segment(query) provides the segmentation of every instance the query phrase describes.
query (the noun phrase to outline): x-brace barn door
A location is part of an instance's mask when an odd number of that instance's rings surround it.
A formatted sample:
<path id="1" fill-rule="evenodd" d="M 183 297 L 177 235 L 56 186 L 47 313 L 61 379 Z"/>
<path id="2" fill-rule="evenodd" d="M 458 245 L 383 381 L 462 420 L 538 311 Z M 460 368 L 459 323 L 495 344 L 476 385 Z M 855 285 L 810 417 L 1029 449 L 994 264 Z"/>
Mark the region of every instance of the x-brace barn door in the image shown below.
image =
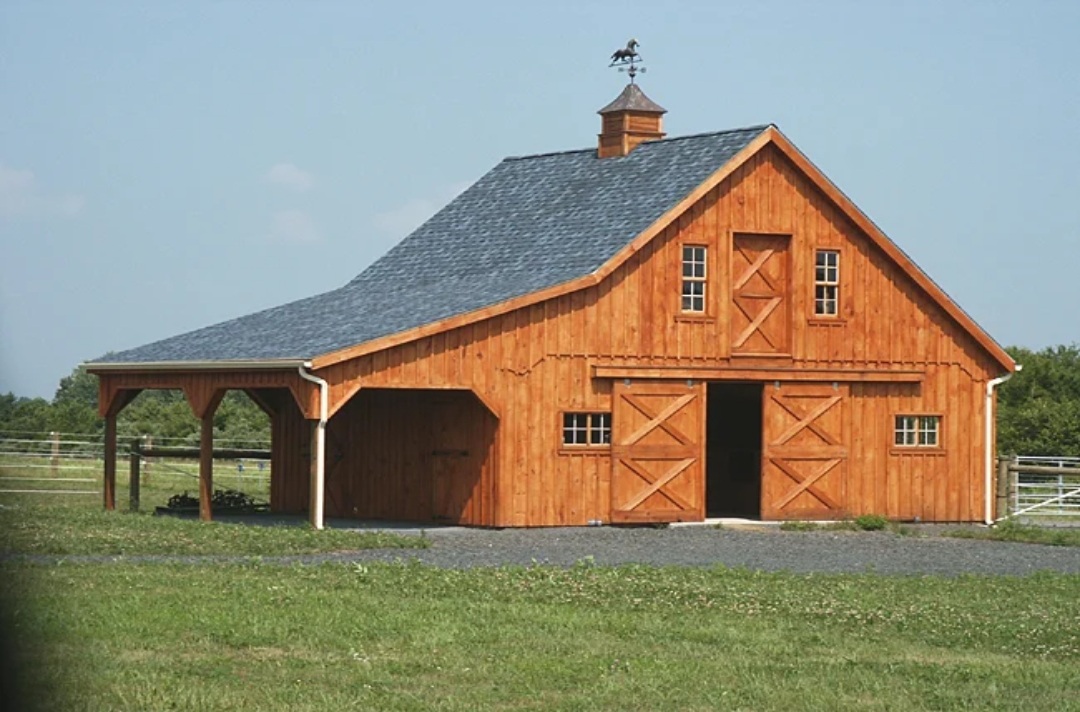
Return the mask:
<path id="1" fill-rule="evenodd" d="M 789 237 L 780 235 L 734 234 L 732 246 L 732 296 L 731 323 L 732 353 L 736 355 L 786 355 L 790 353 L 790 340 L 791 322 L 789 311 Z"/>
<path id="2" fill-rule="evenodd" d="M 846 418 L 849 387 L 845 384 L 785 384 L 778 388 L 772 384 L 765 384 L 763 414 L 762 517 L 768 519 L 838 518 L 845 515 L 846 468 L 848 453 L 844 438 L 850 428 Z"/>
<path id="3" fill-rule="evenodd" d="M 699 521 L 704 518 L 704 383 L 690 385 L 683 381 L 661 382 L 617 382 L 613 390 L 613 411 L 612 478 L 611 487 L 612 505 L 611 520 L 618 523 L 647 522 Z"/>

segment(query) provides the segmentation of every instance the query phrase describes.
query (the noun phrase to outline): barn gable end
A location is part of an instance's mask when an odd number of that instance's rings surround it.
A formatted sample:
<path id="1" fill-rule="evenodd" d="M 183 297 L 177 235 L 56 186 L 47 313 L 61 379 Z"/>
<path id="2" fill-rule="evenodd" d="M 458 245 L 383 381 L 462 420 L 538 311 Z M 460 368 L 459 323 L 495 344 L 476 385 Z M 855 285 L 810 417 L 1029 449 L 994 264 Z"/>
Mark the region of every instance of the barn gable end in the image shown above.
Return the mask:
<path id="1" fill-rule="evenodd" d="M 842 514 L 882 513 L 899 518 L 960 521 L 979 518 L 980 432 L 983 384 L 1000 369 L 995 359 L 842 211 L 778 147 L 765 146 L 692 203 L 596 284 L 322 368 L 334 404 L 356 387 L 472 389 L 499 409 L 501 481 L 492 525 L 515 526 L 611 521 L 611 450 L 576 450 L 562 446 L 561 416 L 567 412 L 606 413 L 613 409 L 613 385 L 627 378 L 768 379 L 812 379 L 829 387 L 837 381 L 849 384 L 845 411 L 837 425 L 848 440 Z M 733 241 L 737 235 L 778 236 L 788 241 L 789 286 L 787 290 L 790 355 L 741 355 L 732 351 Z M 909 412 L 946 413 L 942 449 L 907 453 L 890 447 L 895 415 Z M 813 250 L 824 246 L 841 254 L 841 307 L 836 319 L 817 318 L 813 313 Z M 684 245 L 706 246 L 710 260 L 707 313 L 699 316 L 680 310 L 681 252 Z"/>

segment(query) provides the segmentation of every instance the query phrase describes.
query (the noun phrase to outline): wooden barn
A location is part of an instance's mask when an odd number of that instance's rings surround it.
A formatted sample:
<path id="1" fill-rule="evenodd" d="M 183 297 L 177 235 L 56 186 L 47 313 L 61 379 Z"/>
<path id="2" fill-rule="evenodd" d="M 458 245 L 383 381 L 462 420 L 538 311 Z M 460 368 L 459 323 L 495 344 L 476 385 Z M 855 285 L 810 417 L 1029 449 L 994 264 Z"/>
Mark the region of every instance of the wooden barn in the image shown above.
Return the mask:
<path id="1" fill-rule="evenodd" d="M 115 506 L 116 415 L 141 389 L 182 389 L 202 424 L 202 500 L 211 489 L 212 416 L 225 390 L 242 389 L 269 414 L 272 424 L 272 510 L 308 514 L 317 527 L 328 517 L 410 520 L 504 527 L 691 521 L 724 516 L 768 519 L 834 519 L 872 513 L 902 520 L 973 521 L 991 518 L 990 460 L 994 446 L 994 387 L 1017 368 L 1012 359 L 772 124 L 665 139 L 661 108 L 632 83 L 603 110 L 597 147 L 506 159 L 344 287 L 120 353 L 86 365 L 100 377 L 100 409 L 107 422 L 105 506 Z"/>

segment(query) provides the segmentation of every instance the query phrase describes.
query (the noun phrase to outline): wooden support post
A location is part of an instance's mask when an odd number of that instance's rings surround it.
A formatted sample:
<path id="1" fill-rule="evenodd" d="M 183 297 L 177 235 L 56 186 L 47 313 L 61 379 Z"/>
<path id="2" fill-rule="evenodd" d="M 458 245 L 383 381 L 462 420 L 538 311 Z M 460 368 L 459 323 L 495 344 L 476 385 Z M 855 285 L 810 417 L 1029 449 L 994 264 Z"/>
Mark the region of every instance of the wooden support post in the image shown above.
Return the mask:
<path id="1" fill-rule="evenodd" d="M 1008 515 L 1009 508 L 1008 501 L 1010 479 L 1010 475 L 1008 467 L 1009 463 L 1009 458 L 1005 457 L 999 457 L 996 480 L 996 503 L 994 515 L 995 519 L 999 519 Z"/>
<path id="2" fill-rule="evenodd" d="M 50 463 L 52 473 L 55 477 L 58 475 L 60 456 L 60 433 L 54 431 L 50 433 L 52 442 Z"/>
<path id="3" fill-rule="evenodd" d="M 140 473 L 141 455 L 139 454 L 136 441 L 133 445 L 130 455 L 129 496 L 129 510 L 135 512 L 139 511 L 140 505 Z"/>
<path id="4" fill-rule="evenodd" d="M 104 451 L 104 482 L 103 486 L 104 508 L 110 511 L 115 509 L 115 490 L 117 445 L 116 414 L 109 412 L 105 418 Z"/>
<path id="5" fill-rule="evenodd" d="M 201 418 L 200 457 L 199 478 L 199 502 L 200 520 L 205 521 L 212 521 L 213 467 L 213 419 L 214 409 L 209 409 Z"/>
<path id="6" fill-rule="evenodd" d="M 103 445 L 104 468 L 103 497 L 105 510 L 115 510 L 115 504 L 117 441 L 117 418 L 122 409 L 138 395 L 141 389 L 129 389 L 111 390 L 107 378 L 101 378 L 99 386 L 99 414 L 105 419 L 105 429 Z"/>

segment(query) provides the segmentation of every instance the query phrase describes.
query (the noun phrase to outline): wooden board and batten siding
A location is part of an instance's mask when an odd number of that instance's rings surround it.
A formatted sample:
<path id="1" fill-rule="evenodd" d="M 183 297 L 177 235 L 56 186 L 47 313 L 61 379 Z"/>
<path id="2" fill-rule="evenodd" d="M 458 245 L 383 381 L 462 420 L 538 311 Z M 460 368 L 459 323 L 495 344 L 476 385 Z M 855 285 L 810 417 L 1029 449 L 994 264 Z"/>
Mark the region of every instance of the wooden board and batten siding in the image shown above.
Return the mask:
<path id="1" fill-rule="evenodd" d="M 761 515 L 766 518 L 829 518 L 874 513 L 901 519 L 971 521 L 983 518 L 982 491 L 986 382 L 1001 373 L 1008 358 L 772 128 L 741 156 L 595 273 L 576 282 L 313 359 L 314 372 L 330 384 L 326 488 L 326 514 L 446 521 L 488 526 L 583 525 L 592 522 L 700 520 L 705 514 L 707 383 L 727 380 L 762 384 Z M 309 384 L 291 380 L 274 384 L 295 397 L 274 412 L 274 507 L 293 511 L 307 507 L 307 477 L 313 397 Z M 815 255 L 817 249 L 834 251 L 840 263 L 836 314 L 814 313 Z M 706 248 L 705 309 L 689 314 L 682 305 L 683 255 L 687 245 Z M 574 413 L 611 414 L 611 444 L 564 444 L 563 417 Z M 895 447 L 894 418 L 906 414 L 941 418 L 936 447 Z"/>
<path id="2" fill-rule="evenodd" d="M 495 526 L 580 525 L 596 521 L 702 518 L 703 441 L 695 456 L 636 465 L 635 443 L 620 443 L 647 416 L 618 401 L 623 380 L 668 378 L 685 383 L 688 374 L 704 374 L 696 380 L 734 380 L 764 382 L 767 400 L 776 381 L 785 395 L 816 374 L 825 374 L 811 391 L 834 391 L 840 401 L 763 454 L 762 514 L 766 517 L 829 517 L 870 513 L 929 521 L 970 521 L 982 518 L 983 396 L 986 381 L 1000 372 L 1001 365 L 880 248 L 782 151 L 767 145 L 691 204 L 598 283 L 451 328 L 380 349 L 315 360 L 321 376 L 331 382 L 332 402 L 351 397 L 357 388 L 470 389 L 497 414 L 497 485 L 484 492 L 494 500 L 477 522 Z M 615 446 L 574 450 L 561 445 L 560 417 L 565 412 L 612 412 Z M 705 245 L 710 273 L 704 314 L 682 313 L 680 299 L 682 246 Z M 813 315 L 814 250 L 820 246 L 840 252 L 841 270 L 838 313 L 830 319 Z M 904 450 L 893 447 L 894 417 L 908 412 L 942 414 L 941 448 Z M 787 410 L 771 399 L 765 403 L 764 438 L 783 435 L 815 409 L 809 396 Z M 358 432 L 350 447 L 362 450 L 393 433 Z M 695 462 L 640 502 L 640 495 L 689 459 Z M 651 429 L 648 436 L 687 445 L 663 429 Z M 701 390 L 697 412 L 703 418 L 706 394 Z M 668 514 L 648 515 L 651 506 Z"/>

